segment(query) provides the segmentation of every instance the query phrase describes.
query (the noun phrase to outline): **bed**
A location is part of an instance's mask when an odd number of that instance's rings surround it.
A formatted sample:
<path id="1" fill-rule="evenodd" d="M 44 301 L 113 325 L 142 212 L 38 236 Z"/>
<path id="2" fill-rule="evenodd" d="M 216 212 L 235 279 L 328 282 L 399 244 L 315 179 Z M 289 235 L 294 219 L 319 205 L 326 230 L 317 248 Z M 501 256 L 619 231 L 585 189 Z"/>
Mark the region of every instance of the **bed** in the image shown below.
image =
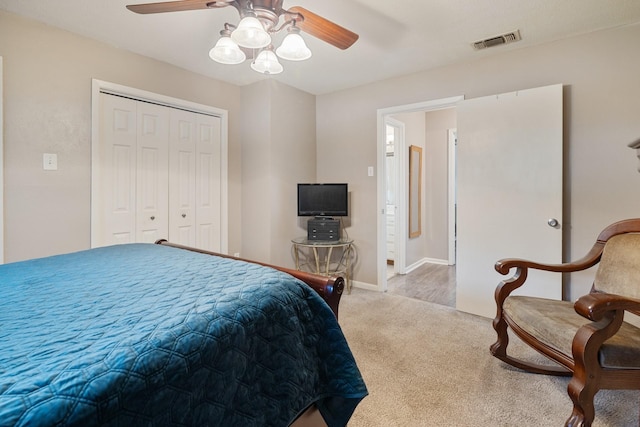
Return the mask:
<path id="1" fill-rule="evenodd" d="M 367 390 L 335 316 L 343 282 L 292 271 L 285 272 L 267 266 L 159 242 L 155 244 L 126 244 L 7 264 L 0 266 L 0 426 L 140 426 L 288 426 L 310 408 L 317 408 L 328 426 L 344 426 Z M 291 273 L 309 281 L 309 286 Z"/>

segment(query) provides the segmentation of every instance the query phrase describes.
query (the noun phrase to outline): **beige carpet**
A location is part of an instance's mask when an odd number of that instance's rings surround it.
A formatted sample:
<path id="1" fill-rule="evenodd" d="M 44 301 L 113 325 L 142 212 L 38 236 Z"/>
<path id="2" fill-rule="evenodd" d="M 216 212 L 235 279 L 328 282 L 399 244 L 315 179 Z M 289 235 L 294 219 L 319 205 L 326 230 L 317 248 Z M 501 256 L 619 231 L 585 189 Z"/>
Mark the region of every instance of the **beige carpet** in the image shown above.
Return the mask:
<path id="1" fill-rule="evenodd" d="M 529 374 L 512 368 L 491 356 L 488 349 L 496 338 L 490 320 L 457 311 L 450 308 L 394 295 L 354 289 L 351 294 L 343 296 L 340 307 L 340 322 L 369 390 L 369 395 L 359 404 L 348 427 L 399 426 L 562 426 L 571 413 L 572 404 L 565 390 L 569 379 Z M 638 426 L 640 394 L 635 391 L 605 391 L 598 392 L 596 403 L 596 418 L 594 426 Z M 519 342 L 511 343 L 521 356 L 541 357 Z"/>

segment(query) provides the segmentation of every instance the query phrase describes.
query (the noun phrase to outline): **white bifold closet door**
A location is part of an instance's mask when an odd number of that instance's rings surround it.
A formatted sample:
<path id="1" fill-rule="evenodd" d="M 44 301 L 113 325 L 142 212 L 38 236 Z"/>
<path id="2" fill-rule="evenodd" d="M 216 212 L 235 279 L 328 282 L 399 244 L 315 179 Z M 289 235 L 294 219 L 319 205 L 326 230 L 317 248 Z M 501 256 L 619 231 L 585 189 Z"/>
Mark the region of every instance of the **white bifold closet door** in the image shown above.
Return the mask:
<path id="1" fill-rule="evenodd" d="M 219 118 L 181 110 L 173 109 L 171 113 L 170 124 L 169 163 L 169 240 L 176 243 L 212 250 L 219 251 L 221 238 L 221 213 L 220 209 L 221 187 L 220 165 L 221 123 Z"/>
<path id="2" fill-rule="evenodd" d="M 220 203 L 221 189 L 220 164 L 221 125 L 220 118 L 112 95 L 100 93 L 100 137 L 98 161 L 94 163 L 98 170 L 93 172 L 93 179 L 98 181 L 98 194 L 92 195 L 92 204 L 98 204 L 94 209 L 92 246 L 137 242 L 151 242 L 163 238 L 172 242 L 220 252 L 221 240 L 221 218 Z"/>

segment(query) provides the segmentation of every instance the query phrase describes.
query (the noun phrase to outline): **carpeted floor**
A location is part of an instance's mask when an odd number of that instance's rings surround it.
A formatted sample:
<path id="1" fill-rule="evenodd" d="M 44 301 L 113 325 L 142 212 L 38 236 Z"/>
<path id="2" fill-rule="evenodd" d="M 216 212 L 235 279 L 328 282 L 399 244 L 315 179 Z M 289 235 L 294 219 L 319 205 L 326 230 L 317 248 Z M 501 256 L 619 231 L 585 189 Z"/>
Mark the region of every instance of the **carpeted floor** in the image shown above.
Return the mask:
<path id="1" fill-rule="evenodd" d="M 340 322 L 369 390 L 369 395 L 359 404 L 348 427 L 433 426 L 562 426 L 572 411 L 572 404 L 566 392 L 568 379 L 530 374 L 512 368 L 491 356 L 488 348 L 496 340 L 490 319 L 459 312 L 451 308 L 399 296 L 357 289 L 353 289 L 351 294 L 343 296 L 340 307 Z M 605 391 L 598 392 L 596 403 L 596 418 L 594 426 L 638 426 L 640 394 L 635 391 Z M 518 341 L 511 344 L 520 356 L 542 359 Z"/>

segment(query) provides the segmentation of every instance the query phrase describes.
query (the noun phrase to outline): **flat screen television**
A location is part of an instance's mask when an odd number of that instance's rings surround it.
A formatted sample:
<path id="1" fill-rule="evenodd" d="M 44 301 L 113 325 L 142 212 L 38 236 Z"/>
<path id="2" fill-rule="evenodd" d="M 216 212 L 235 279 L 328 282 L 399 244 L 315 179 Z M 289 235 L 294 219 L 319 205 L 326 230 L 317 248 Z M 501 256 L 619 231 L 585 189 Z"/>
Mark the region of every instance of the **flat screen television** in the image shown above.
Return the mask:
<path id="1" fill-rule="evenodd" d="M 315 216 L 319 217 L 348 216 L 348 185 L 345 183 L 318 183 L 314 184 L 308 183 L 299 183 L 297 195 L 298 207 L 298 216 Z"/>

